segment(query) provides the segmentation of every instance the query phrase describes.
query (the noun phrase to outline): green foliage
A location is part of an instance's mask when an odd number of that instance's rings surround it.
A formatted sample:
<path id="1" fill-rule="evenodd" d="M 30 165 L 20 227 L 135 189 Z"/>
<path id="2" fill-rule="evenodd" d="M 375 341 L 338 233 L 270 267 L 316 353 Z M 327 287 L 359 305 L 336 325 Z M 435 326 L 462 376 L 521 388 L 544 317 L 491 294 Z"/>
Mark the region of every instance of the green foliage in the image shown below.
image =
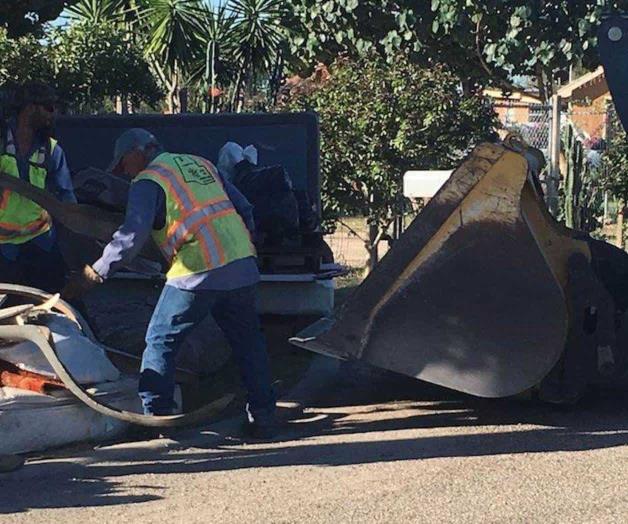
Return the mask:
<path id="1" fill-rule="evenodd" d="M 552 0 L 531 2 L 527 0 L 435 0 L 422 2 L 382 0 L 291 0 L 295 16 L 302 26 L 302 37 L 293 41 L 293 51 L 309 63 L 314 57 L 327 62 L 343 52 L 356 56 L 374 49 L 390 59 L 401 49 L 409 53 L 420 64 L 446 63 L 461 77 L 480 84 L 489 82 L 509 88 L 511 75 L 531 75 L 537 79 L 542 95 L 547 97 L 551 94 L 552 82 L 557 76 L 566 76 L 570 65 L 582 62 L 589 66 L 598 61 L 595 51 L 596 31 L 604 8 L 628 8 L 628 0 Z"/>
<path id="2" fill-rule="evenodd" d="M 254 108 L 266 110 L 272 105 L 283 76 L 284 64 L 289 61 L 288 42 L 291 31 L 285 23 L 288 15 L 288 3 L 284 0 L 234 0 L 212 4 L 204 0 L 73 0 L 65 12 L 70 24 L 62 29 L 47 28 L 47 41 L 55 40 L 55 44 L 43 49 L 33 38 L 28 44 L 40 51 L 44 49 L 49 52 L 48 69 L 54 65 L 51 60 L 55 45 L 62 46 L 65 56 L 57 54 L 56 72 L 63 76 L 58 80 L 78 108 L 90 110 L 86 97 L 97 97 L 92 106 L 98 106 L 102 103 L 98 93 L 120 91 L 118 84 L 125 84 L 137 95 L 136 87 L 148 86 L 144 101 L 154 99 L 155 88 L 148 79 L 144 66 L 140 64 L 136 83 L 126 72 L 132 63 L 144 63 L 135 51 L 141 47 L 143 55 L 167 96 L 166 101 L 169 112 L 178 112 L 192 107 L 197 110 L 216 112 Z M 118 75 L 105 72 L 103 80 L 93 77 L 97 70 L 96 59 L 104 64 L 113 62 L 102 53 L 103 35 L 99 30 L 92 38 L 84 31 L 86 27 L 106 27 L 112 31 L 111 57 L 121 58 L 118 53 L 121 35 L 131 54 L 116 70 Z M 21 79 L 26 74 L 40 78 L 46 75 L 24 69 L 17 74 Z M 14 62 L 29 63 L 28 54 Z M 6 54 L 11 62 L 16 52 L 11 50 Z M 94 53 L 94 59 L 89 61 L 88 51 Z M 220 98 L 209 96 L 221 91 Z M 192 105 L 184 105 L 186 98 Z"/>
<path id="3" fill-rule="evenodd" d="M 129 9 L 128 0 L 78 0 L 76 4 L 71 6 L 66 10 L 66 14 L 71 21 L 82 23 L 88 23 L 92 25 L 96 25 L 104 23 L 118 22 L 124 19 L 125 14 Z"/>
<path id="4" fill-rule="evenodd" d="M 51 33 L 48 43 L 42 43 L 31 35 L 15 39 L 9 39 L 5 30 L 0 30 L 0 52 L 4 58 L 0 71 L 0 85 L 30 81 L 41 81 L 56 86 L 62 102 L 69 111 L 95 112 L 111 105 L 111 99 L 119 96 L 128 98 L 136 106 L 143 103 L 153 106 L 157 104 L 162 96 L 155 79 L 152 75 L 139 48 L 127 40 L 124 33 L 110 24 L 93 25 L 86 23 L 76 23 L 66 30 L 59 29 Z"/>
<path id="5" fill-rule="evenodd" d="M 398 55 L 390 64 L 374 54 L 358 60 L 337 62 L 332 69 L 330 81 L 323 87 L 290 103 L 288 110 L 308 109 L 317 111 L 320 116 L 322 140 L 322 187 L 326 224 L 329 229 L 340 215 L 365 215 L 378 232 L 370 238 L 370 248 L 377 242 L 392 220 L 400 196 L 403 174 L 409 169 L 447 169 L 455 167 L 472 145 L 492 135 L 497 124 L 495 114 L 487 100 L 479 95 L 466 96 L 461 93 L 458 79 L 445 67 L 422 68 L 411 62 L 403 55 Z"/>
<path id="6" fill-rule="evenodd" d="M 247 69 L 259 69 L 268 71 L 273 65 L 284 36 L 280 22 L 285 12 L 285 2 L 281 0 L 233 0 L 229 5 L 237 21 L 233 29 L 232 37 L 235 44 L 232 56 Z"/>
<path id="7" fill-rule="evenodd" d="M 287 3 L 283 0 L 233 0 L 216 5 L 207 11 L 200 35 L 201 46 L 186 82 L 200 94 L 200 109 L 207 111 L 238 111 L 251 108 L 267 110 L 274 102 L 274 97 L 280 86 L 285 62 L 289 59 L 288 40 L 292 33 L 287 24 Z M 206 95 L 217 88 L 224 93 L 219 103 Z"/>
<path id="8" fill-rule="evenodd" d="M 613 111 L 609 120 L 608 141 L 608 147 L 603 159 L 604 173 L 603 185 L 605 190 L 625 204 L 628 202 L 628 137 L 619 120 L 615 112 Z"/>
<path id="9" fill-rule="evenodd" d="M 199 108 L 202 112 L 208 112 L 215 113 L 218 109 L 218 99 L 211 95 L 222 86 L 228 85 L 236 75 L 236 67 L 231 59 L 232 47 L 230 40 L 235 23 L 235 17 L 225 4 L 221 4 L 212 10 L 208 11 L 207 21 L 204 25 L 200 36 L 205 52 L 199 58 L 193 66 L 189 81 L 194 85 L 200 101 Z"/>
<path id="10" fill-rule="evenodd" d="M 254 87 L 260 77 L 271 77 L 273 69 L 279 59 L 286 35 L 286 28 L 281 22 L 286 16 L 286 2 L 282 0 L 234 0 L 228 4 L 234 15 L 234 23 L 231 35 L 232 45 L 232 56 L 238 67 L 237 78 L 233 95 L 234 106 L 245 86 Z"/>
<path id="11" fill-rule="evenodd" d="M 54 65 L 50 59 L 48 50 L 32 35 L 27 35 L 13 39 L 9 38 L 6 29 L 0 28 L 0 55 L 2 59 L 0 66 L 0 85 L 20 83 L 30 81 L 40 81 L 49 82 L 53 81 L 55 74 Z"/>
<path id="12" fill-rule="evenodd" d="M 139 47 L 128 40 L 126 34 L 111 23 L 92 24 L 87 22 L 74 24 L 64 31 L 58 31 L 52 50 L 57 71 L 57 83 L 60 91 L 75 110 L 91 112 L 101 109 L 105 101 L 118 97 L 124 97 L 136 107 L 143 103 L 154 106 L 160 101 L 162 94 Z"/>
<path id="13" fill-rule="evenodd" d="M 149 34 L 147 52 L 159 58 L 162 62 L 165 68 L 172 70 L 185 67 L 192 62 L 199 47 L 203 23 L 207 13 L 202 0 L 153 0 L 147 4 L 141 15 Z"/>

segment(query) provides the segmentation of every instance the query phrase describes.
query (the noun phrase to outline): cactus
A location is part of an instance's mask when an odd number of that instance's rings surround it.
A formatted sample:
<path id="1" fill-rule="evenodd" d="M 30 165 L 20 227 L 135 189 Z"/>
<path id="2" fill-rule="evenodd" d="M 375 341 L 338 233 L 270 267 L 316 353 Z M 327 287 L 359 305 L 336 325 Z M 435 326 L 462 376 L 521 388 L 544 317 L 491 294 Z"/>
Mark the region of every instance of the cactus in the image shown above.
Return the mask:
<path id="1" fill-rule="evenodd" d="M 573 124 L 568 124 L 563 137 L 564 154 L 566 161 L 566 170 L 563 189 L 563 209 L 565 224 L 571 228 L 583 231 L 591 232 L 599 225 L 597 219 L 601 204 L 602 194 L 597 188 L 595 182 L 597 174 L 585 157 L 585 150 L 581 141 L 577 136 Z"/>

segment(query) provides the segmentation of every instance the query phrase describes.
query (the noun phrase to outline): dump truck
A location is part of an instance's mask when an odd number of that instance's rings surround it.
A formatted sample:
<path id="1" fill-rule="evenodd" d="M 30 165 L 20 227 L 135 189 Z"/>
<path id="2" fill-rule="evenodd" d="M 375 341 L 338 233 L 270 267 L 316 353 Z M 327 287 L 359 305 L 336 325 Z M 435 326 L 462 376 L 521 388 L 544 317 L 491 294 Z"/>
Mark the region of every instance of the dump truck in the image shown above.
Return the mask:
<path id="1" fill-rule="evenodd" d="M 59 116 L 55 126 L 55 135 L 64 148 L 72 174 L 79 203 L 85 204 L 83 212 L 88 212 L 87 206 L 97 207 L 99 212 L 124 213 L 129 182 L 106 173 L 111 157 L 115 140 L 125 129 L 138 127 L 150 130 L 168 151 L 199 155 L 216 163 L 222 146 L 228 142 L 235 142 L 243 146 L 256 146 L 259 166 L 280 166 L 287 173 L 293 193 L 299 196 L 300 219 L 297 232 L 288 238 L 257 242 L 261 274 L 259 310 L 261 314 L 288 316 L 316 316 L 330 313 L 333 309 L 334 288 L 333 279 L 342 272 L 325 242 L 320 227 L 321 209 L 319 153 L 319 122 L 314 112 L 270 114 L 216 114 Z M 73 239 L 75 265 L 93 262 L 99 255 L 98 249 L 90 246 L 84 235 Z M 123 278 L 133 275 L 157 276 L 163 269 L 137 264 Z M 159 259 L 157 255 L 148 258 Z"/>
<path id="2" fill-rule="evenodd" d="M 291 340 L 297 346 L 340 359 L 355 360 L 480 397 L 496 398 L 534 392 L 547 402 L 575 403 L 592 384 L 612 385 L 625 384 L 628 374 L 628 256 L 625 251 L 564 226 L 551 216 L 545 204 L 540 176 L 540 152 L 529 147 L 518 137 L 511 135 L 501 142 L 478 145 L 431 200 L 335 317 L 322 319 Z M 624 128 L 628 125 L 628 17 L 619 15 L 605 18 L 599 32 L 599 51 L 617 110 Z"/>

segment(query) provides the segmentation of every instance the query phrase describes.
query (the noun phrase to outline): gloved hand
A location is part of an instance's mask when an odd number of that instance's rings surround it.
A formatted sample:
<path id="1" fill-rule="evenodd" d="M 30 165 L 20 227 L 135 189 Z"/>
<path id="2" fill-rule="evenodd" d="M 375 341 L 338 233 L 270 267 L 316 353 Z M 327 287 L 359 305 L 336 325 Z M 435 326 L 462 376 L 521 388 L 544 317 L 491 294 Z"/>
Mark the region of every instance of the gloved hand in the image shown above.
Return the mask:
<path id="1" fill-rule="evenodd" d="M 71 300 L 80 298 L 91 289 L 105 280 L 89 265 L 85 265 L 82 271 L 78 272 L 71 276 L 67 284 L 61 292 L 61 297 L 65 300 Z"/>

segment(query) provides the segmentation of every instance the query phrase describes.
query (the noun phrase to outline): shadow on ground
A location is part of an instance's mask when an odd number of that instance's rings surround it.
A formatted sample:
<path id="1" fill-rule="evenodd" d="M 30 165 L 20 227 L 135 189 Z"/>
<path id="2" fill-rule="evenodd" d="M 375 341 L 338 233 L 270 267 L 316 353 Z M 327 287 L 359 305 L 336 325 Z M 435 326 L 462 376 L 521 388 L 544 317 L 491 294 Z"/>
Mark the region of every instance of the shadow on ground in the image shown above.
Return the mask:
<path id="1" fill-rule="evenodd" d="M 163 488 L 158 485 L 132 485 L 133 493 L 129 494 L 124 478 L 137 475 L 163 475 L 305 465 L 326 467 L 450 457 L 474 457 L 528 453 L 573 452 L 619 447 L 628 444 L 628 392 L 595 393 L 575 409 L 560 409 L 518 400 L 481 400 L 388 374 L 366 377 L 360 371 L 343 375 L 346 379 L 317 400 L 307 414 L 312 420 L 289 424 L 281 439 L 273 443 L 245 446 L 240 442 L 208 431 L 190 430 L 176 434 L 170 444 L 141 445 L 98 449 L 82 463 L 60 459 L 29 464 L 22 471 L 0 478 L 0 514 L 21 512 L 36 508 L 133 504 L 155 500 L 163 496 Z M 419 437 L 408 438 L 406 430 L 439 428 L 437 435 L 422 432 Z M 457 431 L 447 434 L 447 428 L 470 428 L 468 432 Z"/>

